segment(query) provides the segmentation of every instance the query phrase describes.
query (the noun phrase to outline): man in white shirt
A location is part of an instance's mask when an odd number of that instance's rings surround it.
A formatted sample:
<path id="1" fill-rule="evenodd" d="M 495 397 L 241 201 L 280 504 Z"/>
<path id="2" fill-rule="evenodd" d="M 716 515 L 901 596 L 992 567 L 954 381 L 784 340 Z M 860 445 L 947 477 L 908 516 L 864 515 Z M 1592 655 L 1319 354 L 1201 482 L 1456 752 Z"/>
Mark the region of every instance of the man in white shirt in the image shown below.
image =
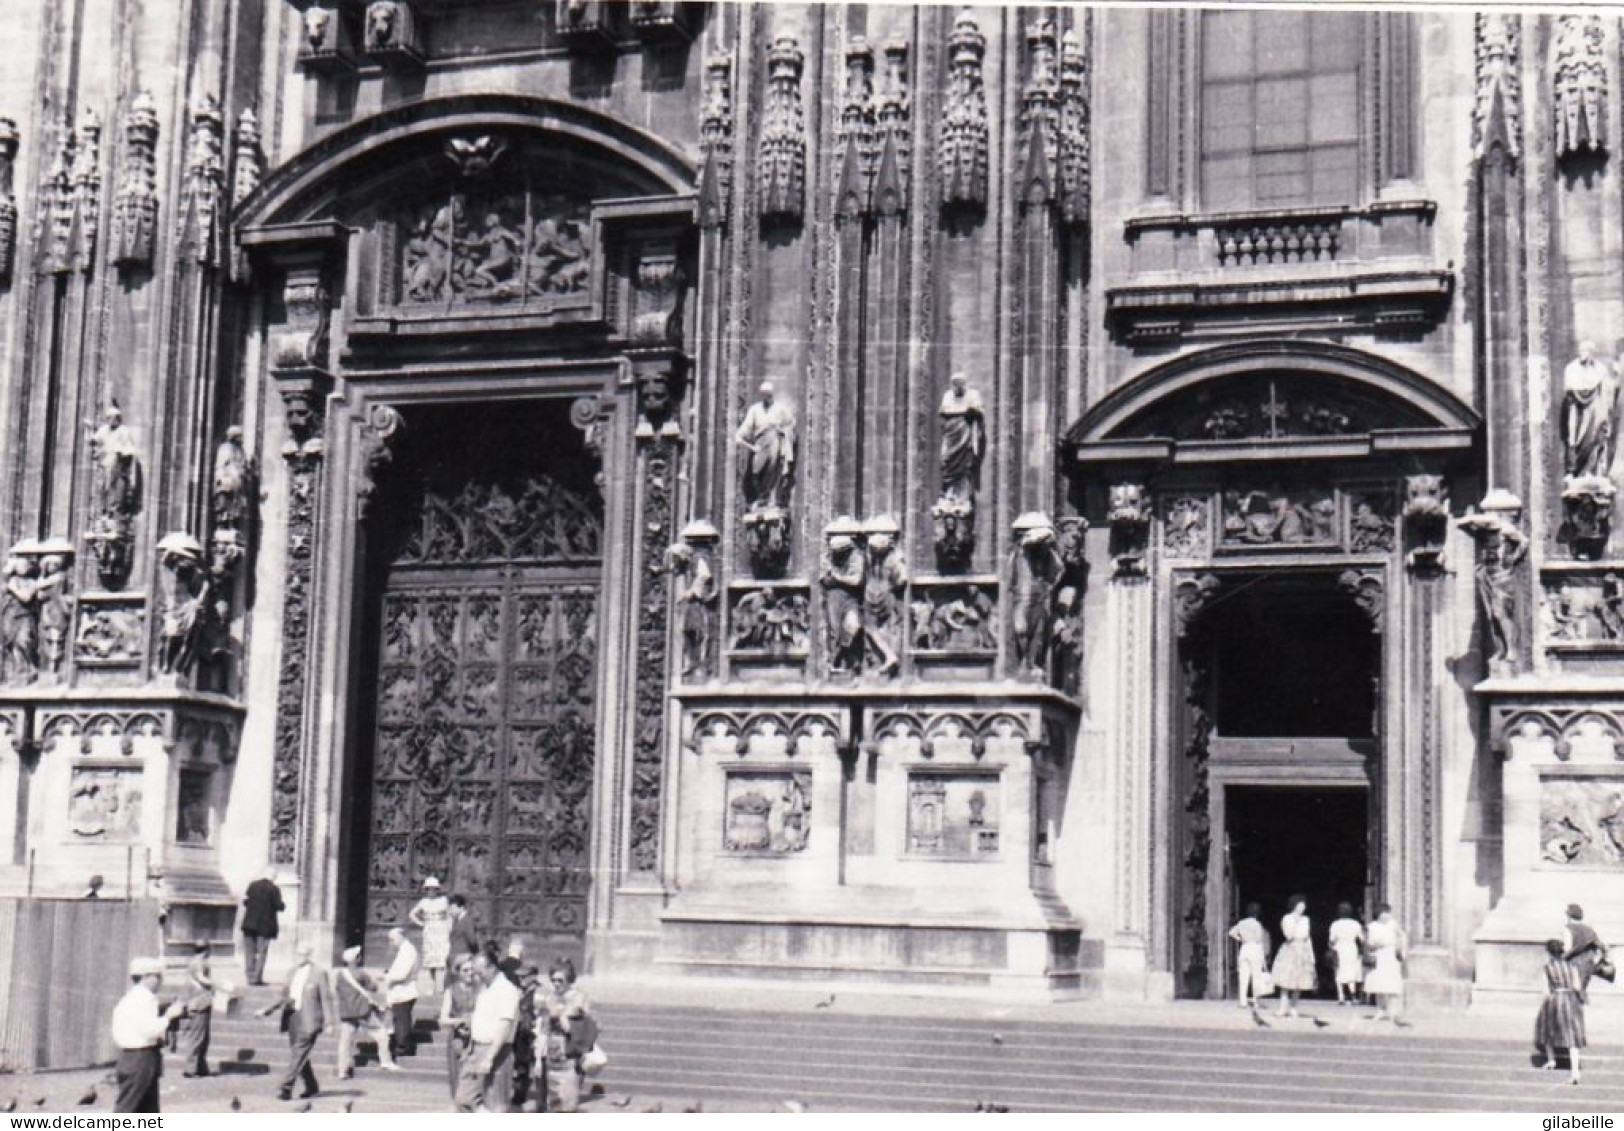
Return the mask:
<path id="1" fill-rule="evenodd" d="M 178 1002 L 161 1012 L 156 993 L 162 982 L 163 967 L 160 959 L 136 958 L 130 962 L 129 973 L 132 985 L 113 1010 L 111 1022 L 112 1038 L 120 1050 L 116 1066 L 118 1093 L 114 1110 L 119 1113 L 159 1113 L 159 1082 L 162 1066 L 161 1048 L 171 1021 L 180 1016 L 184 1007 Z"/>
<path id="2" fill-rule="evenodd" d="M 383 977 L 386 1001 L 390 1008 L 392 1024 L 391 1051 L 395 1057 L 411 1055 L 413 1051 L 413 1009 L 418 996 L 417 980 L 420 956 L 402 928 L 394 928 L 389 931 L 388 937 L 395 948 L 391 962 Z"/>
<path id="3" fill-rule="evenodd" d="M 509 1065 L 520 1002 L 520 990 L 499 972 L 486 953 L 474 957 L 475 980 L 482 985 L 470 1021 L 470 1047 L 462 1063 L 456 1090 L 456 1106 L 459 1111 L 507 1111 L 509 1098 L 500 1082 L 508 1074 L 502 1070 Z"/>

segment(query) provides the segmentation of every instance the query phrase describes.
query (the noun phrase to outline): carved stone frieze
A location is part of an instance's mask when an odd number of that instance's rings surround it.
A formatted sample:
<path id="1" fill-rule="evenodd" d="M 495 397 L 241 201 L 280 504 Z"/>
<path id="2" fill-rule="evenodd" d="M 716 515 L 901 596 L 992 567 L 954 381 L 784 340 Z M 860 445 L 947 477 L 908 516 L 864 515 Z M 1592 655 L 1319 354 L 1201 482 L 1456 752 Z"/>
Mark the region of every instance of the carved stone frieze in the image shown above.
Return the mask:
<path id="1" fill-rule="evenodd" d="M 1223 493 L 1223 522 L 1220 538 L 1222 543 L 1255 546 L 1286 545 L 1335 545 L 1339 542 L 1337 501 L 1333 491 L 1324 488 L 1272 486 L 1266 489 L 1235 489 Z"/>
<path id="2" fill-rule="evenodd" d="M 133 564 L 134 520 L 143 507 L 143 470 L 138 443 L 133 432 L 124 422 L 122 411 L 115 400 L 105 409 L 101 422 L 91 430 L 88 447 L 91 464 L 91 516 L 84 538 L 90 545 L 97 564 L 98 575 L 105 589 L 118 589 L 127 581 Z"/>
<path id="3" fill-rule="evenodd" d="M 1616 489 L 1612 480 L 1604 475 L 1567 476 L 1562 493 L 1564 520 L 1559 537 L 1568 544 L 1574 558 L 1594 561 L 1604 556 L 1611 533 L 1611 521 Z"/>
<path id="4" fill-rule="evenodd" d="M 684 719 L 685 750 L 701 756 L 714 744 L 728 755 L 743 758 L 759 755 L 775 758 L 809 758 L 821 744 L 843 745 L 848 738 L 843 714 L 823 709 L 707 709 L 688 712 Z"/>
<path id="5" fill-rule="evenodd" d="M 407 306 L 426 304 L 447 307 L 489 304 L 554 305 L 566 298 L 585 299 L 595 257 L 586 205 L 562 196 L 522 192 L 492 193 L 459 193 L 412 208 L 400 221 L 398 302 Z"/>
<path id="6" fill-rule="evenodd" d="M 424 47 L 417 17 L 412 4 L 404 0 L 371 0 L 365 11 L 363 31 L 363 51 L 368 58 L 387 68 L 415 68 L 421 65 L 425 57 Z"/>
<path id="7" fill-rule="evenodd" d="M 1510 674 L 1520 655 L 1521 635 L 1517 601 L 1518 571 L 1528 552 L 1528 540 L 1519 528 L 1521 502 L 1504 490 L 1495 489 L 1485 497 L 1481 510 L 1473 508 L 1456 523 L 1478 544 L 1475 574 L 1478 599 L 1488 628 L 1487 657 L 1491 673 Z"/>
<path id="8" fill-rule="evenodd" d="M 1443 476 L 1434 474 L 1414 474 L 1406 477 L 1405 500 L 1403 506 L 1404 541 L 1410 567 L 1420 573 L 1431 573 L 1439 570 L 1447 536 L 1450 513 L 1448 486 Z"/>
<path id="9" fill-rule="evenodd" d="M 1552 91 L 1555 137 L 1554 152 L 1558 159 L 1605 148 L 1604 108 L 1607 102 L 1607 81 L 1603 47 L 1604 37 L 1601 16 L 1594 14 L 1567 14 L 1555 17 L 1554 45 L 1552 49 Z"/>
<path id="10" fill-rule="evenodd" d="M 1497 701 L 1491 708 L 1488 738 L 1491 748 L 1506 756 L 1514 754 L 1513 746 L 1521 742 L 1544 744 L 1550 758 L 1565 762 L 1590 762 L 1608 766 L 1624 761 L 1624 704 L 1608 701 L 1558 700 L 1554 701 Z"/>
<path id="11" fill-rule="evenodd" d="M 203 94 L 191 109 L 186 161 L 180 196 L 178 249 L 182 259 L 204 266 L 220 266 L 224 243 L 223 223 L 225 176 L 223 142 L 224 121 L 218 102 L 212 94 Z"/>
<path id="12" fill-rule="evenodd" d="M 17 241 L 18 211 L 15 196 L 15 164 L 19 143 L 19 135 L 16 123 L 12 118 L 0 118 L 0 282 L 9 281 L 14 270 Z"/>
<path id="13" fill-rule="evenodd" d="M 232 198 L 233 206 L 240 204 L 257 190 L 263 177 L 264 154 L 261 147 L 262 139 L 257 115 L 253 107 L 245 107 L 239 114 L 234 135 L 234 147 L 232 165 Z"/>
<path id="14" fill-rule="evenodd" d="M 987 108 L 983 73 L 986 39 L 968 10 L 959 15 L 949 39 L 948 87 L 939 126 L 937 155 L 943 208 L 985 209 L 988 193 L 989 141 Z"/>
<path id="15" fill-rule="evenodd" d="M 1022 89 L 1019 149 L 1017 159 L 1019 167 L 1018 200 L 1027 207 L 1048 205 L 1054 201 L 1057 178 L 1059 111 L 1060 102 L 1057 34 L 1052 20 L 1040 19 L 1026 28 L 1026 77 Z"/>
<path id="16" fill-rule="evenodd" d="M 124 164 L 114 204 L 111 258 L 120 267 L 150 267 L 154 251 L 158 211 L 155 156 L 159 127 L 156 105 L 150 93 L 142 90 L 133 99 L 124 121 Z"/>
<path id="17" fill-rule="evenodd" d="M 1211 501 L 1209 496 L 1192 494 L 1168 497 L 1163 503 L 1162 543 L 1166 556 L 1174 558 L 1204 558 L 1212 549 Z"/>
<path id="18" fill-rule="evenodd" d="M 1563 645 L 1624 646 L 1624 577 L 1612 569 L 1600 574 L 1547 576 L 1542 582 L 1542 610 L 1547 640 Z"/>
<path id="19" fill-rule="evenodd" d="M 801 88 L 804 54 L 794 37 L 782 36 L 775 41 L 767 55 L 768 80 L 759 151 L 760 213 L 763 218 L 799 222 L 804 211 L 806 147 L 805 125 Z"/>
<path id="20" fill-rule="evenodd" d="M 673 510 L 680 449 L 675 438 L 660 434 L 641 442 L 639 488 L 642 496 L 639 593 L 637 608 L 636 652 L 637 660 L 633 704 L 630 811 L 628 851 L 631 872 L 649 874 L 659 870 L 664 754 L 669 600 L 666 553 L 673 539 Z"/>
<path id="21" fill-rule="evenodd" d="M 970 581 L 943 583 L 916 582 L 912 588 L 909 605 L 909 632 L 912 651 L 968 654 L 993 654 L 997 651 L 999 628 L 996 603 L 996 580 L 988 579 L 981 582 Z"/>
<path id="22" fill-rule="evenodd" d="M 729 646 L 734 651 L 763 653 L 776 656 L 804 656 L 809 649 L 811 627 L 810 600 L 805 589 L 798 585 L 793 587 L 742 586 L 735 589 L 731 599 L 730 621 L 731 631 Z"/>
<path id="23" fill-rule="evenodd" d="M 685 681 L 694 682 L 715 678 L 718 670 L 719 630 L 719 589 L 715 553 L 721 534 L 706 520 L 695 520 L 684 527 L 682 539 L 668 549 L 668 565 L 673 581 L 673 602 L 681 651 L 680 674 Z"/>
<path id="24" fill-rule="evenodd" d="M 698 179 L 697 221 L 702 228 L 716 228 L 726 224 L 731 203 L 734 159 L 734 116 L 731 57 L 718 53 L 708 57 L 706 62 L 699 135 L 702 158 Z"/>
<path id="25" fill-rule="evenodd" d="M 145 597 L 122 597 L 113 599 L 85 596 L 77 602 L 77 624 L 73 644 L 74 664 L 79 667 L 139 667 L 143 661 L 148 639 Z"/>
<path id="26" fill-rule="evenodd" d="M 1497 147 L 1513 160 L 1520 158 L 1522 149 L 1522 103 L 1520 79 L 1521 15 L 1512 11 L 1478 13 L 1476 17 L 1475 36 L 1476 84 L 1473 129 L 1473 153 L 1480 161 Z"/>
<path id="27" fill-rule="evenodd" d="M 1110 486 L 1107 519 L 1110 526 L 1110 543 L 1116 577 L 1141 577 L 1145 571 L 1145 557 L 1151 520 L 1150 499 L 1144 485 L 1136 483 L 1118 483 Z"/>

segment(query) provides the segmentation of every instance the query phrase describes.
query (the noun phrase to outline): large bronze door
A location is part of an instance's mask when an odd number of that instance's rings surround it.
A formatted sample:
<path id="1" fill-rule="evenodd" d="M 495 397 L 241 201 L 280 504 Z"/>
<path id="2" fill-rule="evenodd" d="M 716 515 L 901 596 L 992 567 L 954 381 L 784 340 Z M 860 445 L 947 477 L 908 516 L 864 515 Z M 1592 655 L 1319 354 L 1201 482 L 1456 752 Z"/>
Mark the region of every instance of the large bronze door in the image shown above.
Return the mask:
<path id="1" fill-rule="evenodd" d="M 595 498 L 541 472 L 488 476 L 475 472 L 406 491 L 382 585 L 377 624 L 377 683 L 366 873 L 366 932 L 370 953 L 381 957 L 384 931 L 403 924 L 428 875 L 469 899 L 481 936 L 526 936 L 533 955 L 581 957 L 588 888 L 589 810 L 594 758 L 594 696 L 601 525 Z"/>

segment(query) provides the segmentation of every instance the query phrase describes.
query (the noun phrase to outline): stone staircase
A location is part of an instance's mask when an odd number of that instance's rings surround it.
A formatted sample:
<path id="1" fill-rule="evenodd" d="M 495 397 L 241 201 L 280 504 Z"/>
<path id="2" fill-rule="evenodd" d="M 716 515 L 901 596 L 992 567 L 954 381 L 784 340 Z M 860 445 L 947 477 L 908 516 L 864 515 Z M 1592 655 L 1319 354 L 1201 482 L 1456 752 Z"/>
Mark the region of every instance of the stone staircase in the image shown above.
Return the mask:
<path id="1" fill-rule="evenodd" d="M 778 1011 L 758 1000 L 740 1009 L 637 1001 L 634 996 L 597 1004 L 610 1065 L 599 1079 L 605 1093 L 590 1106 L 638 1111 L 658 1100 L 671 1112 L 696 1099 L 714 1110 L 782 1110 L 790 1100 L 813 1110 L 973 1111 L 978 1103 L 1003 1105 L 1014 1111 L 1407 1111 L 1442 1110 L 1603 1112 L 1624 1109 L 1624 1058 L 1615 1044 L 1587 1051 L 1584 1084 L 1571 1088 L 1565 1072 L 1539 1072 L 1529 1045 L 1509 1036 L 1488 1039 L 1441 1033 L 1423 1017 L 1407 1030 L 1364 1021 L 1353 1011 L 1315 1004 L 1323 1029 L 1310 1020 L 1269 1020 L 1265 1029 L 1234 1007 L 1188 1006 L 1189 1024 L 1062 1020 L 976 1016 L 974 1010 L 913 1017 L 865 1011 L 861 998 L 820 1010 L 802 998 Z M 238 1017 L 217 1019 L 213 1053 L 226 1075 L 203 1088 L 188 1086 L 165 1098 L 166 1110 L 222 1110 L 229 1095 L 241 1095 L 247 1110 L 278 1110 L 272 1095 L 287 1055 L 273 1018 L 255 1021 L 249 1012 L 271 999 L 255 989 Z M 448 1110 L 443 1037 L 430 1021 L 419 1019 L 420 1048 L 401 1074 L 382 1074 L 369 1050 L 353 1082 L 333 1080 L 334 1038 L 325 1038 L 317 1050 L 323 1109 L 352 1098 L 365 1111 Z M 425 996 L 419 1012 L 428 1015 L 437 1004 Z M 1506 1034 L 1521 1023 L 1486 1027 Z"/>

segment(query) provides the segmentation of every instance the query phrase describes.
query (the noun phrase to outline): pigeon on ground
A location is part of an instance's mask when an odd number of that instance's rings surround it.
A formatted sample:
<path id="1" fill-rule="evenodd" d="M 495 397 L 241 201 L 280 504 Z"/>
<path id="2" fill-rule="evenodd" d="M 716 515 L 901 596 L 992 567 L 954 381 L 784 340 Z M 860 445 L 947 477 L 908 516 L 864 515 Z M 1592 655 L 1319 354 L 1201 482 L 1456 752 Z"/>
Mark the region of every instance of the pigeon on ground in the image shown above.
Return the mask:
<path id="1" fill-rule="evenodd" d="M 1259 1011 L 1254 1008 L 1251 1012 L 1251 1018 L 1254 1024 L 1259 1027 L 1267 1028 L 1271 1027 L 1267 1021 L 1260 1015 Z"/>
<path id="2" fill-rule="evenodd" d="M 3 1107 L 0 1107 L 0 1112 L 11 1113 L 16 1111 L 19 1103 L 17 1096 L 12 1096 Z"/>
<path id="3" fill-rule="evenodd" d="M 1330 1027 L 1330 1023 L 1318 1017 L 1311 1017 L 1314 1026 L 1318 1029 L 1322 1029 Z"/>
<path id="4" fill-rule="evenodd" d="M 296 1109 L 296 1113 L 308 1113 L 312 1111 L 313 1103 L 309 1101 L 305 1101 L 300 1107 Z"/>
<path id="5" fill-rule="evenodd" d="M 994 1045 L 1003 1045 L 1003 1038 L 1001 1034 L 996 1032 L 992 1034 L 991 1040 Z"/>
<path id="6" fill-rule="evenodd" d="M 976 1113 L 1008 1113 L 1009 1109 L 1007 1105 L 1000 1104 L 989 1101 L 978 1101 L 974 1110 Z"/>
<path id="7" fill-rule="evenodd" d="M 236 1112 L 240 1112 L 242 1109 L 242 1103 L 239 1097 L 235 1095 L 231 1098 L 229 1106 L 231 1111 Z"/>
<path id="8" fill-rule="evenodd" d="M 42 1095 L 33 1100 L 35 1107 L 44 1107 L 47 1103 L 47 1097 Z"/>
<path id="9" fill-rule="evenodd" d="M 806 1104 L 797 1100 L 786 1100 L 782 1102 L 785 1110 L 791 1113 L 804 1113 L 808 1110 Z"/>
<path id="10" fill-rule="evenodd" d="M 833 1006 L 836 999 L 836 995 L 831 993 L 827 998 L 814 1003 L 814 1008 L 819 1009 L 827 1009 Z"/>
<path id="11" fill-rule="evenodd" d="M 702 1102 L 696 1101 L 690 1105 L 683 1108 L 683 1113 L 702 1113 L 703 1109 Z"/>
<path id="12" fill-rule="evenodd" d="M 1400 1019 L 1395 1018 L 1393 1024 L 1399 1028 L 1409 1028 L 1413 1026 L 1410 1022 Z"/>
<path id="13" fill-rule="evenodd" d="M 352 1113 L 354 1109 L 355 1100 L 350 1100 L 345 1102 L 343 1109 L 343 1113 Z"/>
<path id="14" fill-rule="evenodd" d="M 98 1095 L 96 1087 L 92 1085 L 88 1089 L 77 1101 L 78 1106 L 90 1106 L 95 1104 L 98 1099 Z"/>
<path id="15" fill-rule="evenodd" d="M 629 1106 L 632 1101 L 633 1097 L 629 1095 L 611 1100 L 611 1105 L 621 1109 Z"/>

